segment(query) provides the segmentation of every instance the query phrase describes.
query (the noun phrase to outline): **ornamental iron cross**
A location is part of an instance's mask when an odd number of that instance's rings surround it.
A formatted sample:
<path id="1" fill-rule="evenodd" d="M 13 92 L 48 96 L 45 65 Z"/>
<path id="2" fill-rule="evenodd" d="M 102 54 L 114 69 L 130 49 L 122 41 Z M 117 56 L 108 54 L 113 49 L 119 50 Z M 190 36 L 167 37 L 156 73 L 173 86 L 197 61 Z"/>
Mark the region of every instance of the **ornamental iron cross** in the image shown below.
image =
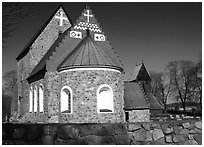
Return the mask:
<path id="1" fill-rule="evenodd" d="M 89 22 L 89 18 L 94 16 L 89 14 L 91 13 L 89 13 L 90 11 L 91 10 L 87 10 L 87 15 L 85 12 L 84 15 L 85 16 L 87 17 L 87 22 Z"/>
<path id="2" fill-rule="evenodd" d="M 63 26 L 63 20 L 69 20 L 65 17 L 63 17 L 63 12 L 61 10 L 60 15 L 61 16 L 55 16 L 56 19 L 60 19 L 60 26 Z"/>

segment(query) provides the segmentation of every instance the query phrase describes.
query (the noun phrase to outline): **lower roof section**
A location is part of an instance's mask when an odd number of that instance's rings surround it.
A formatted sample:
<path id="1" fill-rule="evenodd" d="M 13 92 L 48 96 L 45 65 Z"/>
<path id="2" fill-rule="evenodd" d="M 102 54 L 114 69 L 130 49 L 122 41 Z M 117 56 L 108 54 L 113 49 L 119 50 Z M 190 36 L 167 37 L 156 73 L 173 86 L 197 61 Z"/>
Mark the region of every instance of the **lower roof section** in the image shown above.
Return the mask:
<path id="1" fill-rule="evenodd" d="M 128 81 L 124 82 L 124 109 L 127 110 L 134 110 L 149 109 L 148 102 L 147 104 L 145 96 L 138 83 L 134 82 L 126 82 Z"/>

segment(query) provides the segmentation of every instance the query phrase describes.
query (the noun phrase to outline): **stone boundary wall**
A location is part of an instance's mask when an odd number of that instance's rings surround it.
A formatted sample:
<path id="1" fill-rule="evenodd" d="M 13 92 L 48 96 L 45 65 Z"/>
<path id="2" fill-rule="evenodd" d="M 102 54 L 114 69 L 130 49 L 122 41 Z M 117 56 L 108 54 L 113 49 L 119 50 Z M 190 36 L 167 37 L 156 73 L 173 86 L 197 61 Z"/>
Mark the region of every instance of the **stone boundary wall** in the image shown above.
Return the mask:
<path id="1" fill-rule="evenodd" d="M 15 144 L 20 145 L 39 145 L 43 144 L 66 145 L 202 145 L 202 122 L 199 120 L 190 120 L 186 121 L 157 122 L 135 123 L 126 123 L 86 124 L 11 124 L 7 123 L 2 125 L 2 144 L 4 145 L 8 144 L 15 145 Z"/>

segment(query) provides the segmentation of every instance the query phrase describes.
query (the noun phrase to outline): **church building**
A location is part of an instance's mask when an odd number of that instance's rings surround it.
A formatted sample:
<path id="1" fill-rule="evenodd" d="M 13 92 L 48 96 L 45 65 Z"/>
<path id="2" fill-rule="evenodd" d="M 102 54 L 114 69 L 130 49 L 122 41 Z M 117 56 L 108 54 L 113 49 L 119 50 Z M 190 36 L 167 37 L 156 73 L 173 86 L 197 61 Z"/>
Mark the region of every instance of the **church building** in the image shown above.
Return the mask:
<path id="1" fill-rule="evenodd" d="M 73 24 L 61 5 L 47 22 L 31 40 L 18 56 L 16 59 L 17 61 L 19 109 L 20 122 L 43 123 L 122 123 L 127 121 L 127 117 L 131 117 L 128 121 L 149 121 L 150 118 L 151 106 L 147 97 L 140 97 L 142 103 L 144 103 L 144 108 L 140 109 L 141 105 L 137 105 L 137 94 L 127 98 L 129 92 L 131 93 L 132 86 L 138 89 L 139 93 L 149 95 L 143 91 L 151 87 L 148 87 L 150 79 L 147 74 L 142 74 L 147 76 L 145 83 L 140 77 L 141 74 L 136 75 L 137 78 L 129 82 L 124 82 L 123 78 L 124 74 L 122 65 L 109 42 L 107 37 L 100 26 L 90 8 L 85 8 L 78 20 Z M 129 107 L 130 100 L 135 99 L 134 106 Z M 143 86 L 148 88 L 142 89 Z M 142 68 L 145 68 L 143 64 Z"/>

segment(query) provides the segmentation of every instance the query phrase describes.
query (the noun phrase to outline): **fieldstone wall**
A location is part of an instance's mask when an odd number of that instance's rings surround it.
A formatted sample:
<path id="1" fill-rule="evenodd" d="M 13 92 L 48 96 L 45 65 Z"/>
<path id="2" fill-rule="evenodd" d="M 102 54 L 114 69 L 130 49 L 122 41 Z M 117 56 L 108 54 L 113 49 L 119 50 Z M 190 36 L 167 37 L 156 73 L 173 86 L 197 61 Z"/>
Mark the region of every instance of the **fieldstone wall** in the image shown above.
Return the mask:
<path id="1" fill-rule="evenodd" d="M 59 34 L 59 30 L 62 33 L 70 27 L 71 27 L 69 20 L 67 21 L 63 21 L 63 26 L 60 26 L 59 23 L 59 19 L 56 19 L 55 16 L 60 16 L 60 12 L 63 12 L 64 16 L 65 14 L 62 8 L 60 8 L 53 17 L 48 24 L 35 41 L 31 46 L 30 49 L 31 47 L 30 53 L 31 57 L 30 62 L 31 60 L 31 67 L 33 68 L 37 65 L 40 60 L 49 49 L 51 46 L 55 41 L 58 38 Z"/>
<path id="2" fill-rule="evenodd" d="M 128 122 L 149 122 L 150 120 L 150 114 L 149 110 L 131 110 L 133 111 L 128 111 L 129 115 L 129 119 Z"/>
<path id="3" fill-rule="evenodd" d="M 46 76 L 48 81 L 47 86 L 49 90 L 48 93 L 48 112 L 50 116 L 49 123 L 105 123 L 109 122 L 113 123 L 120 122 L 124 122 L 124 114 L 123 107 L 124 103 L 123 98 L 123 93 L 124 89 L 123 85 L 122 76 L 120 73 L 112 71 L 92 70 L 86 70 L 84 71 L 76 71 L 64 72 L 59 74 L 49 72 Z M 97 113 L 97 95 L 96 95 L 98 87 L 103 84 L 106 84 L 112 87 L 114 98 L 113 96 L 114 104 L 114 113 Z M 60 106 L 60 93 L 63 86 L 68 86 L 72 89 L 73 95 L 73 114 L 61 114 L 59 106 Z"/>
<path id="4" fill-rule="evenodd" d="M 58 37 L 59 35 L 59 31 L 63 32 L 62 33 L 71 26 L 70 22 L 69 21 L 65 21 L 63 22 L 63 26 L 59 26 L 59 19 L 56 19 L 55 17 L 56 15 L 59 16 L 61 11 L 64 13 L 63 9 L 61 8 L 60 8 L 53 17 L 48 24 L 42 31 L 30 47 L 30 49 L 28 53 L 21 59 L 17 62 L 17 69 L 18 89 L 18 97 L 21 98 L 28 98 L 27 96 L 29 93 L 29 85 L 26 80 L 26 79 L 32 71 L 37 64 L 38 64 L 41 59 L 49 49 Z M 20 104 L 19 109 L 20 109 L 20 107 L 25 105 L 26 104 L 26 100 L 24 101 L 20 101 Z M 25 109 L 21 109 L 21 110 L 19 110 L 20 114 L 21 115 L 23 115 L 25 113 Z"/>
<path id="5" fill-rule="evenodd" d="M 25 90 L 24 94 L 26 97 L 21 99 L 20 104 L 20 110 L 21 114 L 19 118 L 17 120 L 13 120 L 20 123 L 47 123 L 48 116 L 47 113 L 48 112 L 47 99 L 45 96 L 45 94 L 47 90 L 43 79 L 40 80 L 35 82 L 30 85 L 28 84 Z M 30 91 L 29 93 L 29 91 L 31 86 L 34 90 L 35 85 L 37 88 L 37 97 L 38 97 L 37 101 L 37 105 L 38 111 L 36 112 L 29 112 L 30 103 L 29 98 Z M 40 85 L 43 85 L 44 89 L 44 112 L 39 112 L 39 89 Z"/>
<path id="6" fill-rule="evenodd" d="M 130 123 L 128 126 L 128 134 L 130 142 L 128 142 L 132 145 L 141 145 L 145 144 L 154 145 L 202 145 L 202 122 L 193 120 L 192 121 L 188 120 L 190 121 L 180 121 L 160 122 L 140 123 Z"/>
<path id="7" fill-rule="evenodd" d="M 22 145 L 20 144 L 35 145 L 48 144 L 59 145 L 202 145 L 202 122 L 197 120 L 187 120 L 189 121 L 166 122 L 160 123 L 156 122 L 138 123 L 117 123 L 79 124 L 21 124 L 3 124 L 2 131 L 2 145 L 9 144 L 13 145 L 15 144 Z"/>

